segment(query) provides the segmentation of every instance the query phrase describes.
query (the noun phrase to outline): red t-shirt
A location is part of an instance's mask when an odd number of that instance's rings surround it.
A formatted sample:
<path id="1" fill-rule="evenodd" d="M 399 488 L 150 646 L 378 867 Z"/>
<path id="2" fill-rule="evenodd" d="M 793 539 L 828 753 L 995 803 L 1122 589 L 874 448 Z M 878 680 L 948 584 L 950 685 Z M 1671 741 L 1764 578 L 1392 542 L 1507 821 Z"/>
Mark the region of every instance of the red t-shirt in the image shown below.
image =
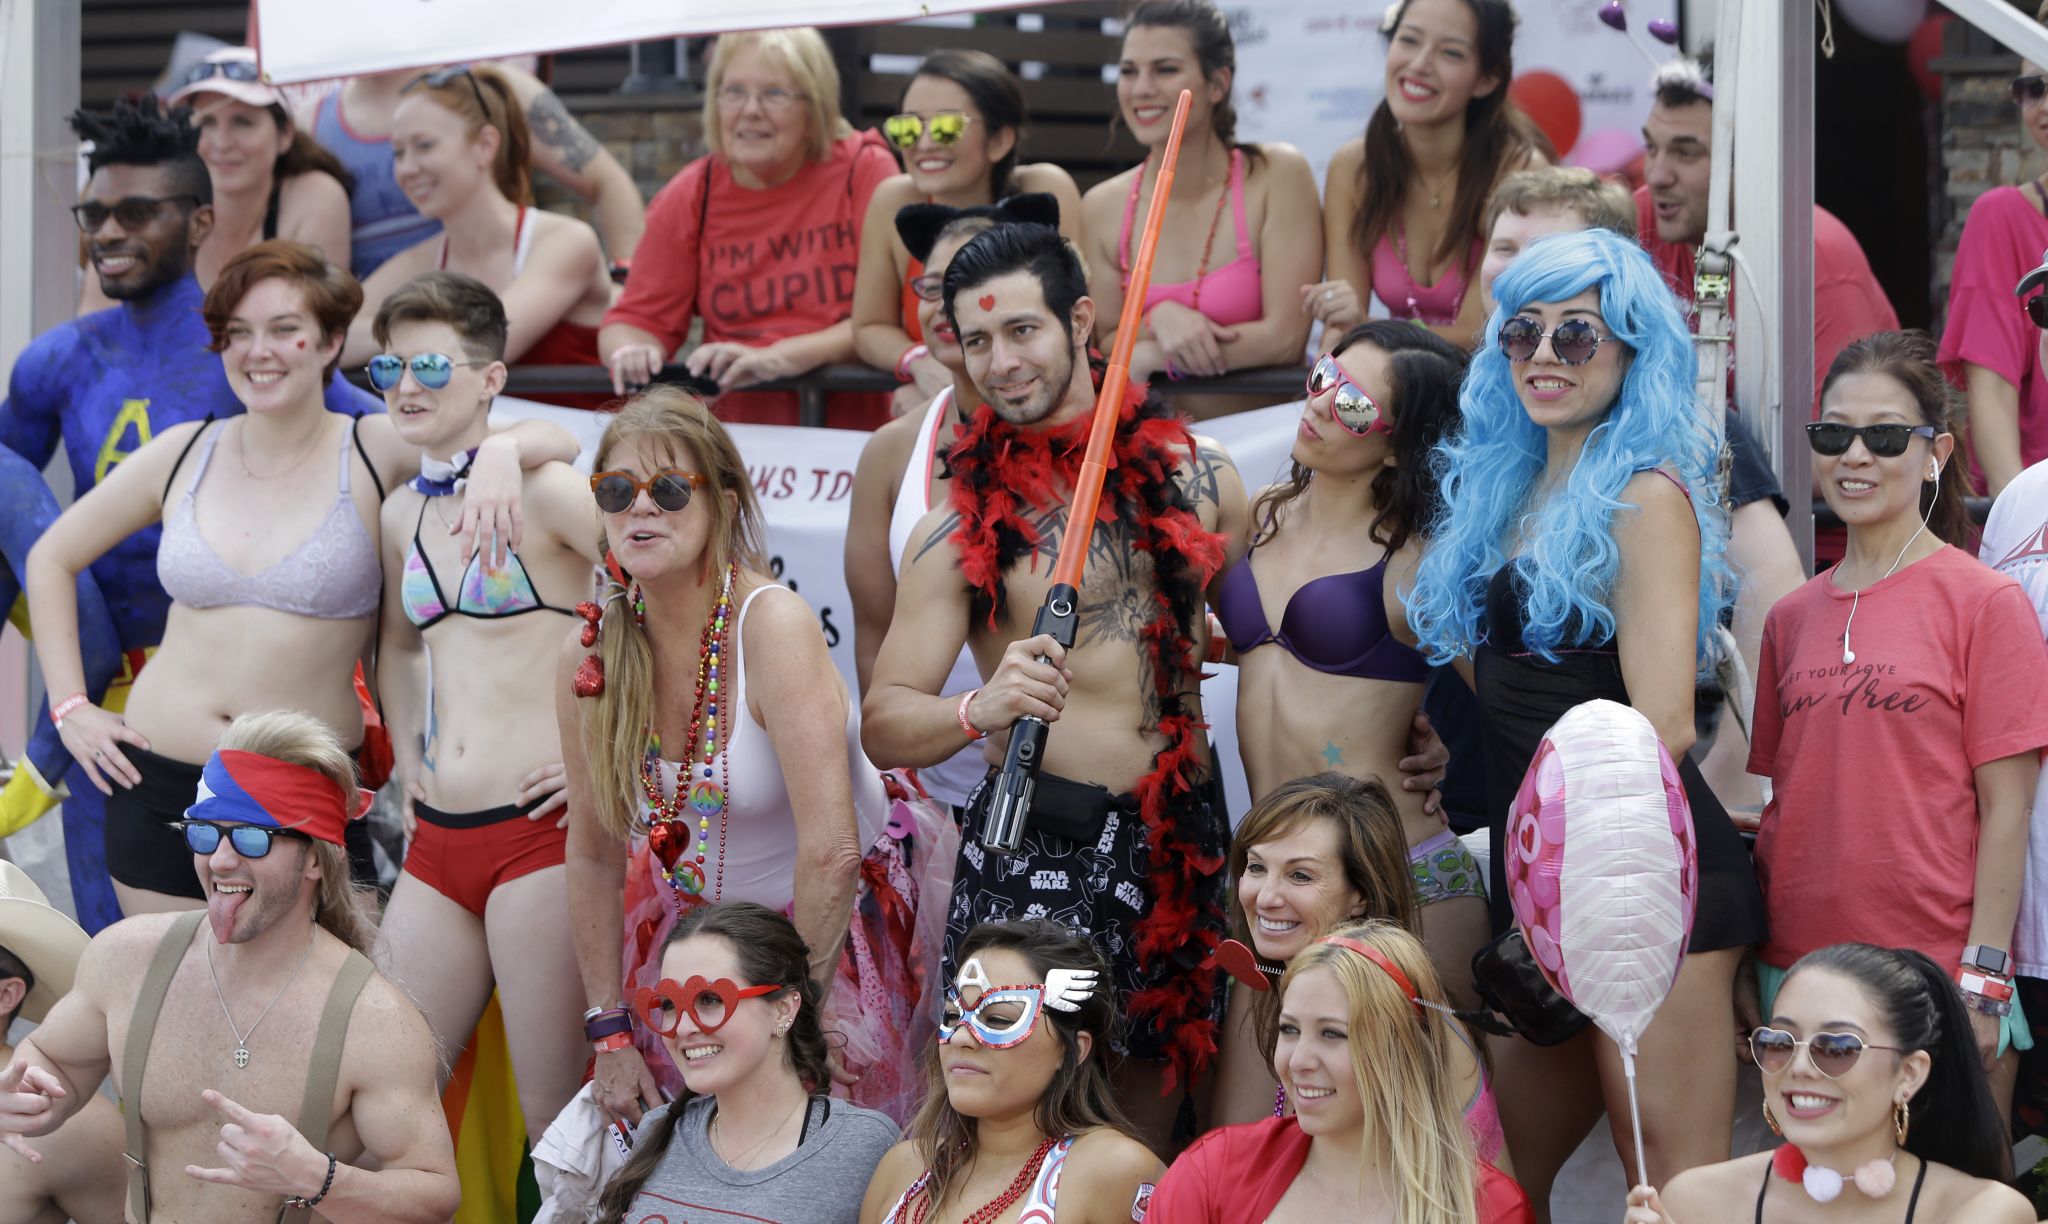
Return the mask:
<path id="1" fill-rule="evenodd" d="M 1219 1128 L 1201 1137 L 1183 1152 L 1158 1183 L 1145 1218 L 1148 1224 L 1239 1224 L 1266 1219 L 1284 1196 L 1307 1159 L 1311 1141 L 1293 1116 Z M 1479 1224 L 1534 1224 L 1535 1216 L 1528 1197 L 1516 1182 L 1489 1164 L 1480 1161 L 1477 1191 Z"/>
<path id="2" fill-rule="evenodd" d="M 2048 379 L 2039 360 L 2039 332 L 2021 309 L 2012 289 L 2024 274 L 2038 265 L 2048 244 L 2048 222 L 2018 188 L 2000 186 L 1985 193 L 1973 203 L 1957 251 L 1939 359 L 1957 386 L 1965 385 L 1964 363 L 1973 364 L 1998 374 L 2017 389 L 2021 462 L 2029 466 L 2048 457 Z"/>
<path id="3" fill-rule="evenodd" d="M 809 163 L 788 181 L 759 191 L 740 186 L 724 159 L 708 156 L 692 162 L 656 194 L 648 208 L 646 229 L 621 296 L 605 316 L 604 323 L 627 323 L 652 333 L 671 352 L 685 340 L 693 317 L 704 319 L 703 339 L 758 346 L 824 329 L 850 318 L 862 220 L 876 185 L 900 170 L 881 135 L 869 129 L 836 140 L 827 161 Z M 797 424 L 796 397 L 790 393 L 743 392 L 720 397 L 716 413 L 725 420 L 781 424 Z M 828 405 L 829 423 L 839 427 L 872 428 L 889 420 L 886 395 L 833 395 Z"/>
<path id="4" fill-rule="evenodd" d="M 2019 584 L 1951 546 L 1865 589 L 1857 602 L 1824 572 L 1781 599 L 1769 613 L 1762 638 L 1748 771 L 1773 779 L 1754 856 L 1772 936 L 1759 955 L 1781 969 L 1815 948 L 1850 940 L 1921 949 L 1941 965 L 1956 965 L 1967 941 L 1976 876 L 1978 828 L 1974 768 L 2048 745 L 2048 654 L 2033 607 Z M 1843 664 L 1843 634 L 1853 603 L 1857 604 L 1849 641 L 1856 662 Z"/>

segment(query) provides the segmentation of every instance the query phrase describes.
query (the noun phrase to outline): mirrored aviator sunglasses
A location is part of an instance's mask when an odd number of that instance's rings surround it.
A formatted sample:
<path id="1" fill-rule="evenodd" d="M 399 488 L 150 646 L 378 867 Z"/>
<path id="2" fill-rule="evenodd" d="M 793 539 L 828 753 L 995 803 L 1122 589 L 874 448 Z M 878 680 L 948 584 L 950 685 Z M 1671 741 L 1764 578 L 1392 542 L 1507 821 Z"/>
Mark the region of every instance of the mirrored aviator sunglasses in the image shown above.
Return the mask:
<path id="1" fill-rule="evenodd" d="M 1324 355 L 1312 368 L 1306 384 L 1306 392 L 1312 398 L 1335 389 L 1330 412 L 1338 425 L 1354 435 L 1364 436 L 1376 430 L 1392 431 L 1392 421 L 1369 395 L 1347 377 L 1334 356 Z"/>
<path id="2" fill-rule="evenodd" d="M 887 139 L 899 149 L 909 150 L 915 147 L 921 137 L 928 131 L 932 142 L 940 146 L 949 146 L 958 142 L 964 134 L 972 118 L 963 112 L 953 111 L 941 111 L 929 117 L 908 113 L 893 115 L 883 121 L 883 132 Z"/>
<path id="3" fill-rule="evenodd" d="M 655 505 L 664 512 L 678 513 L 686 509 L 692 500 L 693 492 L 709 483 L 704 476 L 676 469 L 658 471 L 645 481 L 623 471 L 595 472 L 589 479 L 597 506 L 603 513 L 626 513 L 642 490 L 647 491 Z"/>
<path id="4" fill-rule="evenodd" d="M 1604 338 L 1592 324 L 1582 319 L 1566 319 L 1548 334 L 1543 331 L 1540 323 L 1526 316 L 1518 316 L 1502 323 L 1497 338 L 1498 346 L 1509 361 L 1518 364 L 1532 360 L 1545 338 L 1549 339 L 1557 361 L 1569 366 L 1584 365 L 1592 360 Z"/>
<path id="5" fill-rule="evenodd" d="M 471 361 L 456 361 L 447 355 L 439 353 L 420 353 L 407 358 L 386 354 L 371 357 L 365 366 L 365 372 L 372 387 L 379 392 L 390 392 L 398 387 L 408 366 L 420 387 L 430 390 L 442 390 L 451 382 L 454 368 L 482 365 L 487 363 Z"/>

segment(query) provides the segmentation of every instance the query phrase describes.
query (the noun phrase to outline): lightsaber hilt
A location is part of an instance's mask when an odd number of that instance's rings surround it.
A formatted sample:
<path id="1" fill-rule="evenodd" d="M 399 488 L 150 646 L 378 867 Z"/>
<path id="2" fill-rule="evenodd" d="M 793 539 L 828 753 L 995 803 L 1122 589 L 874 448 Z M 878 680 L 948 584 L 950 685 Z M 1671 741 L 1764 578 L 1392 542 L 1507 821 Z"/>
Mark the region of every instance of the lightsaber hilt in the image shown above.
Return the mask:
<path id="1" fill-rule="evenodd" d="M 1050 727 L 1043 719 L 1024 715 L 1012 726 L 1004 761 L 979 839 L 986 848 L 1005 854 L 1016 854 L 1021 848 Z M 1051 635 L 1063 648 L 1071 649 L 1076 639 L 1078 620 L 1078 593 L 1071 585 L 1056 583 L 1050 590 L 1034 621 L 1033 635 Z"/>

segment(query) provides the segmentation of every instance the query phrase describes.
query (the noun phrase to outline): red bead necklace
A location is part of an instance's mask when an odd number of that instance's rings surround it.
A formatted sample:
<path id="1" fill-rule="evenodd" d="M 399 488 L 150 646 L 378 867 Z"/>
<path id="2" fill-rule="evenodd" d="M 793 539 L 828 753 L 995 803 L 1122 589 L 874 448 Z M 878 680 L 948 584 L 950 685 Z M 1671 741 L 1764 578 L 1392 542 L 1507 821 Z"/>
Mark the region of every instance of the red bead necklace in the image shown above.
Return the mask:
<path id="1" fill-rule="evenodd" d="M 729 825 L 729 759 L 719 730 L 718 709 L 722 660 L 728 656 L 731 604 L 737 565 L 729 565 L 722 587 L 704 626 L 687 745 L 701 747 L 701 763 L 694 767 L 699 779 L 691 783 L 692 766 L 687 755 L 680 768 L 674 794 L 664 797 L 660 773 L 661 743 L 658 732 L 651 727 L 639 777 L 649 805 L 649 844 L 663 864 L 665 877 L 676 891 L 700 897 L 710 881 L 713 901 L 720 899 Z M 718 856 L 715 880 L 706 881 L 711 816 L 719 817 Z M 698 824 L 694 856 L 684 856 L 688 835 L 682 810 L 686 801 Z M 714 763 L 719 781 L 713 783 Z"/>
<path id="2" fill-rule="evenodd" d="M 962 1224 L 990 1224 L 1019 1199 L 1035 1181 L 1045 1160 L 1055 1145 L 1055 1140 L 1048 1135 L 1025 1163 L 1007 1189 L 999 1196 L 967 1216 Z M 917 1208 L 909 1224 L 925 1224 L 934 1204 L 930 1192 L 926 1190 L 916 1196 Z M 903 1215 L 910 1208 L 907 1200 L 891 1218 L 891 1224 L 903 1224 Z"/>

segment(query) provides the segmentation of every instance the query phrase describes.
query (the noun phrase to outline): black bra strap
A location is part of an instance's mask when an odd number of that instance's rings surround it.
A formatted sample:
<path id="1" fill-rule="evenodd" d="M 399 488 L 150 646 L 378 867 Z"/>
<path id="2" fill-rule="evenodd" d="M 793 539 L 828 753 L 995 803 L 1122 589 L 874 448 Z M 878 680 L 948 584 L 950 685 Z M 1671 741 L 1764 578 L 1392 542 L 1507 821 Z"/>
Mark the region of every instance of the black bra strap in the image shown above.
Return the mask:
<path id="1" fill-rule="evenodd" d="M 359 426 L 361 418 L 357 417 L 351 424 L 351 436 L 357 453 L 362 457 L 369 475 L 377 492 L 379 505 L 383 502 L 387 495 L 386 488 L 376 468 L 360 438 Z"/>
<path id="2" fill-rule="evenodd" d="M 1763 1205 L 1774 1171 L 1774 1161 L 1767 1160 L 1764 1165 L 1764 1176 L 1757 1195 L 1754 1220 L 1756 1224 L 1763 1224 Z"/>
<path id="3" fill-rule="evenodd" d="M 198 440 L 215 421 L 215 414 L 209 413 L 194 432 L 181 450 L 166 481 L 161 500 L 167 503 L 175 478 L 183 463 Z"/>

